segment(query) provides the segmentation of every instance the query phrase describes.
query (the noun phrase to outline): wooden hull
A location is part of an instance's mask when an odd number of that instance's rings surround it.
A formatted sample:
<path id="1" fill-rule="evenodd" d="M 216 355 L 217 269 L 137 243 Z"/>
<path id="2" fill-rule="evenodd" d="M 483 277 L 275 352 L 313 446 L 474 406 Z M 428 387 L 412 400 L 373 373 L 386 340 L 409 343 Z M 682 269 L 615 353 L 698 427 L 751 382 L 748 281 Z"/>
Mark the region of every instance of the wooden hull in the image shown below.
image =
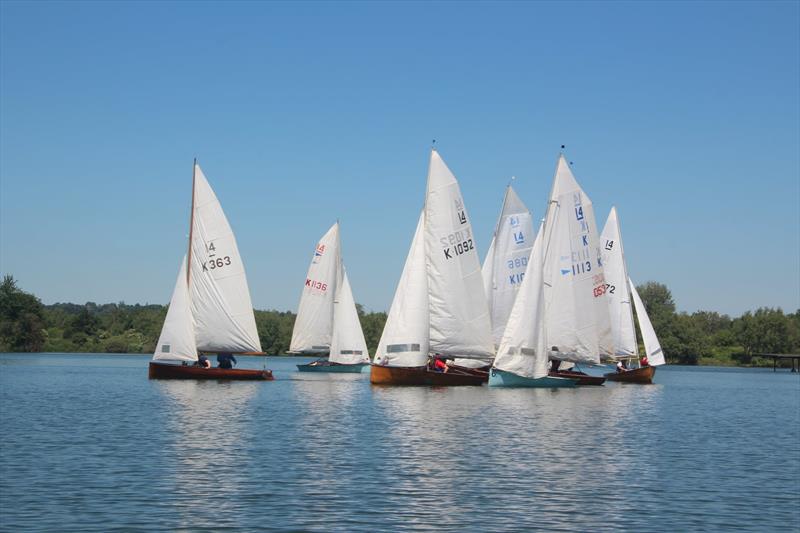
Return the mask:
<path id="1" fill-rule="evenodd" d="M 535 379 L 523 377 L 512 373 L 496 369 L 492 369 L 490 373 L 489 382 L 489 387 L 526 388 L 563 388 L 567 387 L 571 388 L 577 386 L 577 379 L 546 376 L 541 378 Z"/>
<path id="2" fill-rule="evenodd" d="M 482 368 L 470 368 L 457 365 L 450 364 L 448 365 L 449 369 L 457 371 L 460 373 L 468 374 L 482 378 L 484 383 L 487 383 L 489 379 L 489 371 Z"/>
<path id="3" fill-rule="evenodd" d="M 376 365 L 371 365 L 370 382 L 377 385 L 433 386 L 481 386 L 484 381 L 483 377 L 460 372 L 456 370 L 447 372 L 434 372 L 425 367 L 392 367 Z"/>
<path id="4" fill-rule="evenodd" d="M 558 372 L 550 372 L 548 376 L 572 379 L 577 379 L 577 386 L 602 386 L 606 380 L 606 377 L 592 376 L 583 372 L 575 371 L 560 371 Z"/>
<path id="5" fill-rule="evenodd" d="M 232 369 L 213 368 L 207 368 L 191 365 L 183 365 L 166 363 L 150 362 L 148 374 L 149 379 L 207 379 L 216 380 L 274 380 L 271 370 Z"/>
<path id="6" fill-rule="evenodd" d="M 332 364 L 314 365 L 310 364 L 300 365 L 296 365 L 299 372 L 316 372 L 339 373 L 361 373 L 365 368 L 370 366 L 369 363 L 362 363 L 360 364 Z"/>
<path id="7" fill-rule="evenodd" d="M 641 384 L 651 384 L 657 367 L 651 366 L 628 370 L 624 372 L 605 373 L 605 377 L 610 381 Z"/>

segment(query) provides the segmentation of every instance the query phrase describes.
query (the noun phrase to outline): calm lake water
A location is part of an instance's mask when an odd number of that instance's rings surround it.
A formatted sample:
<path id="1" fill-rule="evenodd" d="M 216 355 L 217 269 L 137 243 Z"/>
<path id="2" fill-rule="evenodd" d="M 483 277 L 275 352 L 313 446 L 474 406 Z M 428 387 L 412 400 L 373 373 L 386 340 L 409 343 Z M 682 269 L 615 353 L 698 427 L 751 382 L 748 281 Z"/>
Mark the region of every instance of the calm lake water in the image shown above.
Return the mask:
<path id="1" fill-rule="evenodd" d="M 798 531 L 800 519 L 800 375 L 768 370 L 661 367 L 652 386 L 608 384 L 604 387 L 561 390 L 372 387 L 366 375 L 296 374 L 294 365 L 309 358 L 267 358 L 277 378 L 273 383 L 149 381 L 147 375 L 148 356 L 47 354 L 37 355 L 1 354 L 0 359 L 0 531 L 85 531 L 179 530 L 190 531 L 530 531 L 535 529 L 573 531 L 629 530 L 634 531 L 745 530 Z M 241 367 L 261 368 L 265 358 L 242 357 Z"/>

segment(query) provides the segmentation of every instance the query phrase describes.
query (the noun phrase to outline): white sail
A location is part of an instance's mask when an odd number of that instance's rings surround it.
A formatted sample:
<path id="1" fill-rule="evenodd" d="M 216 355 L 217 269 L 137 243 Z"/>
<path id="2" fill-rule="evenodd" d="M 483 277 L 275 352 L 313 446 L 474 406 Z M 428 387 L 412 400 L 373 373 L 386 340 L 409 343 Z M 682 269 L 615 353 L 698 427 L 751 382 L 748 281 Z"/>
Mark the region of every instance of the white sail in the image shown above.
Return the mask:
<path id="1" fill-rule="evenodd" d="M 198 359 L 195 341 L 195 336 L 192 317 L 191 313 L 186 271 L 186 257 L 184 256 L 166 316 L 153 358 L 153 360 L 171 360 L 194 361 Z"/>
<path id="2" fill-rule="evenodd" d="M 337 297 L 334 302 L 333 323 L 333 330 L 329 361 L 344 364 L 369 363 L 369 357 L 366 342 L 363 334 L 354 299 L 346 272 L 342 265 L 342 280 L 337 292 Z"/>
<path id="3" fill-rule="evenodd" d="M 637 347 L 631 300 L 627 280 L 628 279 L 620 228 L 616 210 L 613 206 L 602 232 L 600 242 L 602 253 L 604 274 L 606 281 L 606 298 L 608 302 L 613 345 L 612 354 L 616 356 L 637 356 Z"/>
<path id="4" fill-rule="evenodd" d="M 537 379 L 548 375 L 549 361 L 544 336 L 543 248 L 543 230 L 540 226 L 518 293 L 509 316 L 505 330 L 494 363 L 494 367 L 526 378 Z"/>
<path id="5" fill-rule="evenodd" d="M 402 367 L 419 367 L 427 364 L 429 351 L 429 319 L 428 286 L 426 269 L 424 236 L 425 232 L 425 215 L 423 211 L 420 215 L 414 236 L 394 298 L 374 358 L 375 364 Z"/>
<path id="6" fill-rule="evenodd" d="M 489 315 L 475 240 L 456 178 L 447 167 L 436 150 L 431 151 L 425 207 L 425 249 L 429 296 L 430 328 L 430 350 L 435 353 L 463 358 L 490 360 L 494 354 Z"/>
<path id="7" fill-rule="evenodd" d="M 605 281 L 599 251 L 597 230 L 591 201 L 577 183 L 563 155 L 559 159 L 545 222 L 544 252 L 545 328 L 546 345 L 550 351 L 550 357 L 559 360 L 600 364 L 600 355 L 610 355 L 612 348 L 610 324 L 608 314 L 608 305 L 604 297 Z"/>
<path id="8" fill-rule="evenodd" d="M 496 346 L 500 344 L 508 318 L 521 283 L 524 277 L 534 238 L 532 215 L 509 184 L 506 190 L 502 209 L 490 250 L 485 259 L 482 270 L 490 313 L 493 341 Z"/>
<path id="9" fill-rule="evenodd" d="M 652 366 L 665 365 L 665 358 L 659 342 L 651 323 L 645 307 L 638 293 L 632 280 L 629 277 L 628 281 L 631 294 L 632 295 L 640 328 L 642 335 L 645 349 L 648 359 L 648 363 Z"/>
<path id="10" fill-rule="evenodd" d="M 218 200 L 199 166 L 195 164 L 193 224 L 191 230 L 190 290 L 191 308 L 195 324 L 196 345 L 198 350 L 214 352 L 260 352 L 261 348 L 244 268 L 234 235 Z"/>
<path id="11" fill-rule="evenodd" d="M 494 266 L 495 246 L 497 227 L 496 227 L 494 232 L 482 266 L 482 276 L 487 303 L 491 310 L 492 295 L 494 291 Z"/>
<path id="12" fill-rule="evenodd" d="M 325 353 L 329 352 L 333 331 L 334 299 L 340 277 L 341 268 L 339 225 L 337 221 L 325 234 L 317 244 L 306 276 L 290 343 L 290 351 L 302 353 Z"/>

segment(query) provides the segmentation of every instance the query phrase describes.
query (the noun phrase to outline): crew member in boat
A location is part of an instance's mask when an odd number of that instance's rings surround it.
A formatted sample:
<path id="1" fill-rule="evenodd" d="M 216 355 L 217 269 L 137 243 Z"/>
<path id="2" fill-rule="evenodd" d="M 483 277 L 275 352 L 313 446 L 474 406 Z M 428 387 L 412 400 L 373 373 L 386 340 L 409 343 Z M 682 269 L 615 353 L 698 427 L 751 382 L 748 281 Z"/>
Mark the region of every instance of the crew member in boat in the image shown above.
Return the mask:
<path id="1" fill-rule="evenodd" d="M 447 372 L 449 368 L 447 364 L 441 359 L 434 357 L 433 360 L 433 370 L 437 372 Z"/>
<path id="2" fill-rule="evenodd" d="M 217 356 L 218 367 L 224 369 L 232 369 L 237 362 L 235 358 L 232 353 L 219 353 Z"/>
<path id="3" fill-rule="evenodd" d="M 641 367 L 645 367 L 649 366 L 649 362 L 647 357 L 645 354 L 640 361 L 640 365 Z"/>
<path id="4" fill-rule="evenodd" d="M 559 372 L 559 368 L 561 364 L 561 360 L 552 360 L 551 363 L 551 367 L 550 371 L 555 373 Z"/>
<path id="5" fill-rule="evenodd" d="M 203 368 L 209 368 L 211 367 L 211 363 L 206 356 L 202 354 L 198 356 L 198 359 L 195 364 Z"/>
<path id="6" fill-rule="evenodd" d="M 624 360 L 619 360 L 616 366 L 616 370 L 618 373 L 622 373 L 627 371 L 628 369 L 626 364 Z"/>

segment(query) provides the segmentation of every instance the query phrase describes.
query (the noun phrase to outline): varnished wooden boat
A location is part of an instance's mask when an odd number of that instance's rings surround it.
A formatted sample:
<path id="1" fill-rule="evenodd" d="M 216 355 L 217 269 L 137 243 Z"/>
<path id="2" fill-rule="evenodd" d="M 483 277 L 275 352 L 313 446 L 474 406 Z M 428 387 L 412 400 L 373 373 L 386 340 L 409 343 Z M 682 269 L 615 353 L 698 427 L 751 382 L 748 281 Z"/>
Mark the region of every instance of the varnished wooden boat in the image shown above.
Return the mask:
<path id="1" fill-rule="evenodd" d="M 627 370 L 623 372 L 618 372 L 606 373 L 604 376 L 610 381 L 641 384 L 651 384 L 657 367 L 651 366 L 647 366 L 639 368 Z"/>
<path id="2" fill-rule="evenodd" d="M 151 361 L 149 364 L 148 379 L 201 379 L 224 380 L 274 380 L 271 370 L 238 369 L 234 368 L 230 369 L 216 368 L 217 367 L 205 368 L 200 366 L 163 363 Z"/>
<path id="3" fill-rule="evenodd" d="M 459 373 L 463 373 L 483 378 L 483 383 L 487 383 L 489 379 L 489 371 L 492 367 L 490 366 L 478 368 L 470 368 L 452 364 L 448 364 L 448 368 L 452 371 L 458 371 Z"/>
<path id="4" fill-rule="evenodd" d="M 554 371 L 549 372 L 549 376 L 554 377 L 566 378 L 576 380 L 578 386 L 598 386 L 603 385 L 606 380 L 606 377 L 592 376 L 583 372 L 567 370 L 561 370 L 563 371 L 552 372 Z"/>
<path id="5" fill-rule="evenodd" d="M 445 372 L 437 372 L 430 370 L 425 366 L 417 367 L 393 367 L 377 365 L 371 365 L 370 382 L 377 385 L 437 386 L 481 386 L 485 381 L 482 376 L 466 373 L 456 369 Z"/>

